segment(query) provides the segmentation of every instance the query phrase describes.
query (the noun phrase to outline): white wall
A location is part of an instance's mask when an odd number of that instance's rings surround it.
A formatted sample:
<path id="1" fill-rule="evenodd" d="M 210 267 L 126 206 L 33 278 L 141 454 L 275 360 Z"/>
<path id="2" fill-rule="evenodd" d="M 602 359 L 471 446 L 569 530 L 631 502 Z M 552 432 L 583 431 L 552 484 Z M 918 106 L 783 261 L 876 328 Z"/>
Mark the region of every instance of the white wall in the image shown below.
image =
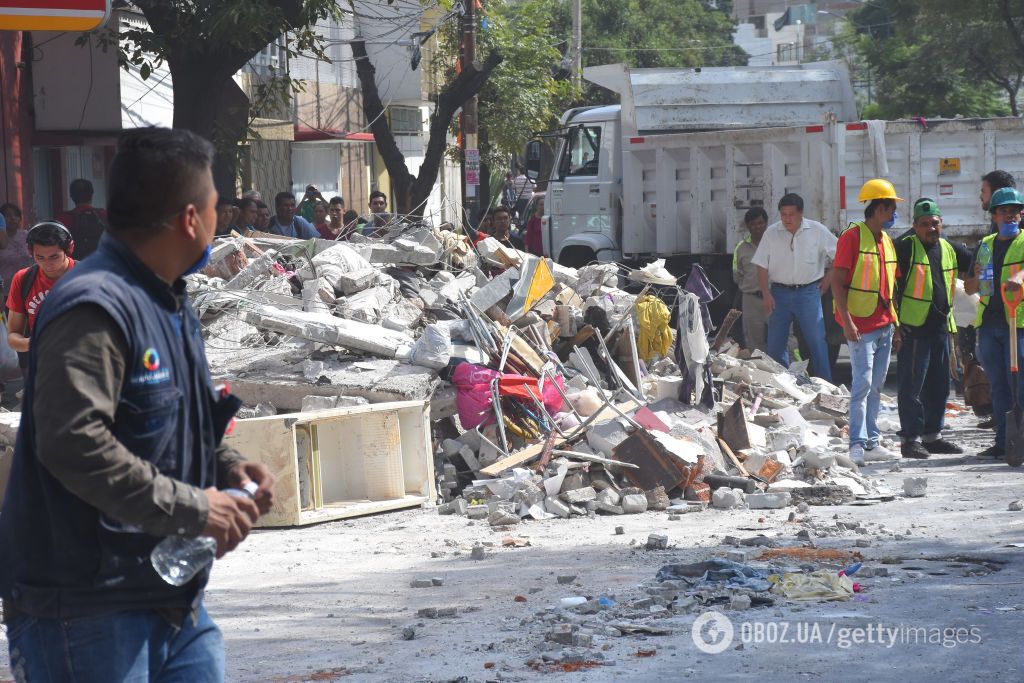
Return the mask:
<path id="1" fill-rule="evenodd" d="M 92 46 L 75 46 L 78 33 L 32 32 L 32 43 L 35 47 L 32 79 L 36 124 L 36 129 L 42 131 L 112 131 L 121 129 L 119 73 L 116 54 L 112 51 L 104 52 L 93 42 Z"/>
<path id="2" fill-rule="evenodd" d="M 410 66 L 411 53 L 409 47 L 394 44 L 401 40 L 410 40 L 411 34 L 419 30 L 423 9 L 417 0 L 395 0 L 391 5 L 377 0 L 357 0 L 355 4 L 357 14 L 355 24 L 356 33 L 367 40 L 367 52 L 376 70 L 378 86 L 383 104 L 418 104 L 422 103 L 421 86 L 422 68 L 412 72 Z"/>

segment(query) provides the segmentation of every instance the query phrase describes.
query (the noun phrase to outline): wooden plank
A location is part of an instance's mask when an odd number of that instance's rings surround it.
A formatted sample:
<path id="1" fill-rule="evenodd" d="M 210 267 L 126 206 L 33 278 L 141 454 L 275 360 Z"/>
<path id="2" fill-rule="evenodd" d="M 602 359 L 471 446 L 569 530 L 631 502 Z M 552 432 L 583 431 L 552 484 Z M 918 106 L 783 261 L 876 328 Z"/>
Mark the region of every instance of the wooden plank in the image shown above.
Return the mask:
<path id="1" fill-rule="evenodd" d="M 737 398 L 735 402 L 725 411 L 719 414 L 717 428 L 718 436 L 734 450 L 746 450 L 752 447 L 748 432 L 745 413 L 741 398 Z"/>
<path id="2" fill-rule="evenodd" d="M 545 442 L 536 442 L 480 470 L 481 475 L 489 477 L 495 477 L 510 469 L 529 462 L 543 453 Z M 618 416 L 614 409 L 608 407 L 587 419 L 586 424 L 610 420 Z M 574 440 L 585 432 L 586 426 L 582 425 L 566 438 L 556 440 L 554 447 L 558 447 Z M 635 401 L 627 401 L 617 405 L 619 410 L 626 412 L 636 409 L 639 404 Z"/>
<path id="3" fill-rule="evenodd" d="M 743 476 L 747 477 L 751 476 L 743 464 L 738 458 L 726 442 L 723 439 L 719 438 L 717 440 L 724 453 L 726 454 L 733 464 L 740 472 Z"/>
<path id="4" fill-rule="evenodd" d="M 720 350 L 729 334 L 736 321 L 740 318 L 742 311 L 735 309 L 731 309 L 725 318 L 718 332 L 714 341 L 711 346 L 711 350 L 716 351 Z"/>

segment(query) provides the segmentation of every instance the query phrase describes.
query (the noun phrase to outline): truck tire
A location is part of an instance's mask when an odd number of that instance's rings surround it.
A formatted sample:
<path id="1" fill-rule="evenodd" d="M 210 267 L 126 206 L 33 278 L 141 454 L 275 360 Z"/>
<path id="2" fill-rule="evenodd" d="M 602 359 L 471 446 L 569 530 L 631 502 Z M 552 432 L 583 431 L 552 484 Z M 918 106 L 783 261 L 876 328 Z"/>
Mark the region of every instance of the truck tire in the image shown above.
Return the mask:
<path id="1" fill-rule="evenodd" d="M 598 260 L 594 251 L 587 247 L 581 246 L 570 246 L 565 248 L 560 252 L 558 260 L 559 264 L 567 267 L 576 268 L 580 268 Z"/>

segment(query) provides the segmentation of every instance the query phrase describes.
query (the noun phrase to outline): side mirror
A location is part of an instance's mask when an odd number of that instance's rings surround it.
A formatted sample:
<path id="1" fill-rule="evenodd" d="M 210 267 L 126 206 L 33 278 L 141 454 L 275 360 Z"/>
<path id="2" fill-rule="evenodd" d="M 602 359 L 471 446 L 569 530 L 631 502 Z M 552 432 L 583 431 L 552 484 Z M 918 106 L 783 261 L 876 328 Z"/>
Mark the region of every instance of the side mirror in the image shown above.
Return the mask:
<path id="1" fill-rule="evenodd" d="M 525 157 L 526 161 L 525 165 L 527 177 L 536 182 L 540 176 L 541 168 L 541 142 L 538 140 L 532 140 L 527 143 L 525 150 Z"/>

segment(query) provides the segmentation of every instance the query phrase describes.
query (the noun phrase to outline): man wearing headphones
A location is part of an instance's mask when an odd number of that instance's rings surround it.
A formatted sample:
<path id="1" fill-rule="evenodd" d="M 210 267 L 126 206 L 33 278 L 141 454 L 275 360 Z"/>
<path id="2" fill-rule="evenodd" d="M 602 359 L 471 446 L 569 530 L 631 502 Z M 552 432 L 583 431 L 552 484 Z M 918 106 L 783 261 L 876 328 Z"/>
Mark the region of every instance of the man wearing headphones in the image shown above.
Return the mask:
<path id="1" fill-rule="evenodd" d="M 57 221 L 46 221 L 35 225 L 26 233 L 26 241 L 30 255 L 35 264 L 19 271 L 13 277 L 7 300 L 8 316 L 8 341 L 12 349 L 19 353 L 19 361 L 22 368 L 26 368 L 31 334 L 40 306 L 50 290 L 67 271 L 74 267 L 76 262 L 71 257 L 74 250 L 74 242 L 68 229 Z"/>

